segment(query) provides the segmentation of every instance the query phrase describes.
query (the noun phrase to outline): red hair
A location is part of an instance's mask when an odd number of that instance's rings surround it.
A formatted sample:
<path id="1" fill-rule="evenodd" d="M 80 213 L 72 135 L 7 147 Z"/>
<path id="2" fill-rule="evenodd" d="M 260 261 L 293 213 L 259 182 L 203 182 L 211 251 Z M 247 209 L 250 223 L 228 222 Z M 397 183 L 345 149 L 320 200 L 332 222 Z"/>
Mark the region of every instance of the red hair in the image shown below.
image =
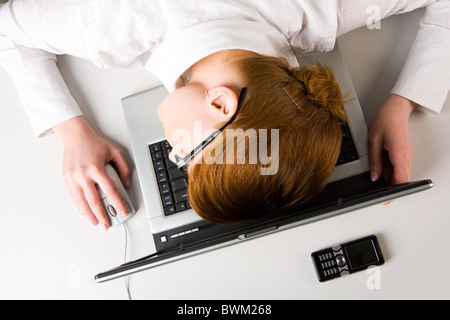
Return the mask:
<path id="1" fill-rule="evenodd" d="M 227 223 L 245 221 L 265 216 L 307 201 L 320 193 L 326 184 L 338 159 L 342 137 L 340 123 L 345 117 L 343 96 L 331 70 L 320 65 L 302 67 L 298 70 L 291 69 L 285 59 L 252 54 L 235 60 L 248 90 L 247 98 L 236 119 L 228 128 L 241 130 L 235 131 L 233 137 L 228 139 L 226 132 L 220 136 L 207 148 L 211 157 L 226 157 L 227 150 L 234 150 L 234 162 L 225 161 L 221 164 L 206 158 L 199 164 L 195 164 L 189 176 L 188 196 L 190 204 L 199 216 L 206 220 L 217 223 Z M 261 129 L 267 129 L 267 132 L 278 132 L 278 141 L 268 138 L 268 150 L 275 149 L 277 154 L 269 155 L 277 158 L 278 169 L 275 175 L 261 175 L 261 169 L 268 167 L 258 159 L 256 164 L 249 163 L 249 154 L 245 154 L 246 164 L 238 164 L 237 158 L 248 150 L 250 142 L 248 138 L 240 137 L 246 142 L 236 147 L 234 136 L 244 135 L 248 129 L 254 129 L 259 140 Z M 233 149 L 226 149 L 230 143 Z"/>

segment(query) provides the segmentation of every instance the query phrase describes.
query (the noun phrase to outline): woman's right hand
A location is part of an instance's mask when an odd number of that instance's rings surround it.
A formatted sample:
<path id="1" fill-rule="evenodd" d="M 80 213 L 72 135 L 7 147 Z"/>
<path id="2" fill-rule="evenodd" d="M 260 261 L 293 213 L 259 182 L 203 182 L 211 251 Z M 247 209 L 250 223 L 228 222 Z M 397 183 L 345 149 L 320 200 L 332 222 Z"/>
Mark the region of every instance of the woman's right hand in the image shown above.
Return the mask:
<path id="1" fill-rule="evenodd" d="M 117 168 L 123 184 L 127 187 L 130 185 L 130 170 L 128 165 L 120 150 L 105 140 L 98 136 L 83 117 L 75 117 L 53 128 L 63 145 L 64 152 L 63 157 L 63 175 L 67 188 L 73 199 L 80 213 L 84 215 L 93 225 L 101 224 L 106 231 L 109 228 L 110 224 L 107 214 L 101 205 L 96 185 L 100 187 L 121 214 L 127 217 L 128 213 L 127 207 L 105 169 L 106 164 L 113 162 Z"/>

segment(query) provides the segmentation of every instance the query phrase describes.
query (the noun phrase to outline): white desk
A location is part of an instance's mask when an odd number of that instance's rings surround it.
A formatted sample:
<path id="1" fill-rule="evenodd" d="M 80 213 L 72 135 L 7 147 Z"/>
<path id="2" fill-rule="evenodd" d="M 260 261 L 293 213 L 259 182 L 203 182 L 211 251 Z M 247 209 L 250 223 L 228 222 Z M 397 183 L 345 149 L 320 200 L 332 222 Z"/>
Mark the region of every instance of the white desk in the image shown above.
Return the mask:
<path id="1" fill-rule="evenodd" d="M 450 188 L 450 150 L 448 146 L 450 135 L 450 98 L 440 116 L 416 112 L 411 119 L 411 136 L 415 154 L 412 170 L 412 179 L 432 179 L 436 186 L 430 190 L 400 199 L 385 207 L 378 205 L 257 239 L 136 274 L 129 277 L 131 294 L 134 299 L 321 299 L 346 298 L 379 299 L 402 298 L 450 298 L 449 281 L 446 273 L 450 260 L 448 253 L 448 228 L 450 224 L 449 194 Z M 76 210 L 62 180 L 62 150 L 55 136 L 35 139 L 7 74 L 0 69 L 0 96 L 3 115 L 0 119 L 1 212 L 0 217 L 0 299 L 127 299 L 123 279 L 97 284 L 93 282 L 94 275 L 122 263 L 124 248 L 123 228 L 111 229 L 107 232 L 91 226 Z M 351 32 L 339 40 L 368 122 L 385 98 L 393 84 L 414 38 L 420 11 L 407 15 L 390 18 L 381 22 L 381 30 L 362 29 Z M 89 62 L 69 57 L 61 57 L 59 64 L 72 93 L 95 129 L 122 148 L 132 164 L 130 143 L 119 98 L 160 84 L 156 79 L 143 70 L 98 70 Z M 312 251 L 374 233 L 378 235 L 387 261 L 380 269 L 380 289 L 368 289 L 367 282 L 373 274 L 363 272 L 325 283 L 318 283 L 310 256 Z M 139 208 L 136 216 L 127 224 L 131 232 L 129 258 L 135 259 L 154 251 L 136 173 L 129 194 Z"/>

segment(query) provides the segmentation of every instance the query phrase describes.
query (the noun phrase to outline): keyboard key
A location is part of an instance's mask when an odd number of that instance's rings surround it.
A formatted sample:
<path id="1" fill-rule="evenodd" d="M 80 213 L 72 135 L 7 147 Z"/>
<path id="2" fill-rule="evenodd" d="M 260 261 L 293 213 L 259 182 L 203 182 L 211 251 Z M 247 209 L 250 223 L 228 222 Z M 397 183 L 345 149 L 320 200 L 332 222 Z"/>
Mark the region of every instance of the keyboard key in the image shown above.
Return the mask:
<path id="1" fill-rule="evenodd" d="M 167 175 L 165 171 L 161 172 L 158 172 L 156 175 L 158 183 L 161 183 L 168 182 L 168 180 Z"/>
<path id="2" fill-rule="evenodd" d="M 164 159 L 165 157 L 166 159 L 169 158 L 169 155 L 172 150 L 172 148 L 167 148 L 163 150 Z"/>
<path id="3" fill-rule="evenodd" d="M 182 189 L 184 190 L 175 191 L 173 194 L 175 202 L 176 203 L 183 202 L 181 201 L 186 201 L 188 200 L 187 189 Z"/>
<path id="4" fill-rule="evenodd" d="M 174 204 L 173 200 L 172 195 L 168 194 L 170 195 L 167 195 L 163 196 L 162 201 L 163 199 L 163 205 L 166 207 Z"/>
<path id="5" fill-rule="evenodd" d="M 176 211 L 174 206 L 169 206 L 165 208 L 165 213 L 166 215 L 170 215 L 176 213 Z"/>
<path id="6" fill-rule="evenodd" d="M 163 184 L 159 184 L 159 187 L 161 195 L 165 195 L 170 193 L 171 192 L 170 187 L 168 183 L 161 183 Z"/>
<path id="7" fill-rule="evenodd" d="M 172 162 L 169 158 L 167 158 L 165 159 L 166 167 L 167 168 L 171 168 L 176 167 L 176 164 Z"/>
<path id="8" fill-rule="evenodd" d="M 348 152 L 344 154 L 344 156 L 346 160 L 346 162 L 349 162 L 354 161 L 358 159 L 358 154 L 357 156 L 356 152 Z"/>
<path id="9" fill-rule="evenodd" d="M 187 182 L 185 178 L 181 177 L 174 180 L 171 180 L 171 186 L 173 191 L 177 191 L 178 190 L 187 188 Z"/>
<path id="10" fill-rule="evenodd" d="M 171 147 L 167 140 L 165 140 L 161 142 L 161 145 L 163 149 L 171 148 Z"/>
<path id="11" fill-rule="evenodd" d="M 177 212 L 183 211 L 187 209 L 186 204 L 185 202 L 180 202 L 182 203 L 177 203 L 175 206 Z"/>
<path id="12" fill-rule="evenodd" d="M 156 152 L 161 151 L 161 147 L 159 143 L 155 143 L 155 144 L 150 145 L 150 148 L 149 146 L 151 153 L 152 153 Z"/>
<path id="13" fill-rule="evenodd" d="M 152 153 L 152 159 L 155 160 L 162 160 L 163 158 L 163 153 L 160 151 Z"/>
<path id="14" fill-rule="evenodd" d="M 178 167 L 173 167 L 168 169 L 169 178 L 172 180 L 182 177 L 184 177 L 184 175 L 179 171 Z"/>
<path id="15" fill-rule="evenodd" d="M 156 172 L 163 171 L 165 168 L 165 161 L 163 160 L 156 160 L 158 161 L 154 161 L 154 168 Z"/>
<path id="16" fill-rule="evenodd" d="M 343 152 L 345 153 L 354 151 L 354 147 L 352 142 L 350 141 L 352 140 L 344 140 L 342 143 L 342 147 L 341 147 Z"/>
<path id="17" fill-rule="evenodd" d="M 340 165 L 345 163 L 346 161 L 344 156 L 342 152 L 341 152 L 337 161 L 336 165 Z"/>
<path id="18" fill-rule="evenodd" d="M 351 139 L 351 137 L 348 130 L 346 126 L 344 125 L 345 126 L 341 126 L 343 138 L 343 140 Z"/>

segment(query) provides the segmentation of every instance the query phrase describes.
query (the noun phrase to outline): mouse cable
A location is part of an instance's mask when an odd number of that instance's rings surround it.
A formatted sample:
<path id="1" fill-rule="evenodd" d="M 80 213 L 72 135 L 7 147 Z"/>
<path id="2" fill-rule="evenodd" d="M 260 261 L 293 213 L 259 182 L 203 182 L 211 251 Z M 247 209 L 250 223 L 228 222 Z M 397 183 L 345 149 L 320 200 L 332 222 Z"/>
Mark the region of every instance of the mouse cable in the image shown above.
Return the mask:
<path id="1" fill-rule="evenodd" d="M 125 222 L 123 223 L 118 222 L 123 226 L 125 238 L 124 251 L 124 262 L 125 264 L 128 260 L 127 257 L 128 239 L 128 234 L 129 232 Z M 124 279 L 126 291 L 127 295 L 129 300 L 133 300 L 131 298 L 129 287 L 128 277 L 126 276 L 125 275 Z M 117 217 L 115 218 L 119 221 L 117 218 Z"/>
<path id="2" fill-rule="evenodd" d="M 129 233 L 126 223 L 122 223 L 124 229 L 125 239 L 125 243 L 124 258 L 124 262 L 126 262 L 128 261 L 127 257 L 128 239 L 128 233 Z M 128 276 L 125 276 L 124 279 L 127 295 L 129 300 L 133 300 L 131 298 L 130 291 L 129 287 Z"/>

